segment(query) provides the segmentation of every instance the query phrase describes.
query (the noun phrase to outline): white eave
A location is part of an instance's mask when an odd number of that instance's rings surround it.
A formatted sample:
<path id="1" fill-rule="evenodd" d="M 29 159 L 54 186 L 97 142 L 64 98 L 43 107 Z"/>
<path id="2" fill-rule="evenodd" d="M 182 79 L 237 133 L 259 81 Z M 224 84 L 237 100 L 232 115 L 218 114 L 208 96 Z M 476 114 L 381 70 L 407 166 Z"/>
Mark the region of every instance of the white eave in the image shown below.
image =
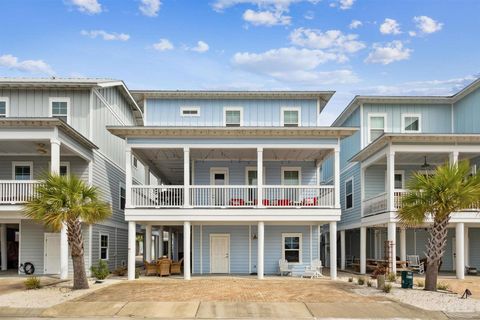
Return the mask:
<path id="1" fill-rule="evenodd" d="M 147 137 L 152 138 L 156 137 L 183 138 L 215 137 L 220 138 L 237 138 L 241 137 L 246 138 L 268 137 L 273 138 L 289 138 L 293 137 L 308 138 L 344 138 L 352 135 L 359 129 L 350 127 L 299 127 L 295 128 L 289 127 L 219 127 L 136 127 L 114 126 L 107 126 L 107 130 L 113 134 L 124 139 L 127 138 L 134 138 Z"/>

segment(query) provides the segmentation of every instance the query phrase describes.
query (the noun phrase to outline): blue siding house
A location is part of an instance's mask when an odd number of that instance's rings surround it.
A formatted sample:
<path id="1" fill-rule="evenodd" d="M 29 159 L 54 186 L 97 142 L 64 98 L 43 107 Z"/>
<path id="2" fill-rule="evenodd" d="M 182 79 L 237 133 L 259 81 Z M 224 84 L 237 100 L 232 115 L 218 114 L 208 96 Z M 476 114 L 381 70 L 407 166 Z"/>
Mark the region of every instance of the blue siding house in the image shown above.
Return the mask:
<path id="1" fill-rule="evenodd" d="M 151 173 L 160 178 L 158 183 L 136 184 L 127 169 L 125 218 L 129 223 L 129 280 L 134 278 L 135 229 L 138 223 L 146 229 L 146 261 L 153 260 L 158 252 L 183 261 L 185 278 L 189 279 L 191 274 L 256 274 L 261 279 L 266 274 L 279 274 L 279 261 L 287 260 L 291 268 L 302 268 L 320 258 L 327 241 L 333 246 L 330 251 L 331 278 L 336 278 L 336 265 L 335 232 L 329 241 L 321 240 L 321 225 L 328 225 L 334 231 L 340 218 L 340 143 L 358 131 L 355 127 L 336 128 L 318 126 L 318 118 L 333 92 L 304 92 L 168 91 L 134 91 L 133 95 L 145 112 L 145 126 L 110 126 L 107 130 L 126 141 L 126 168 L 131 167 L 132 155 L 146 166 Z M 166 248 L 157 248 L 151 236 L 155 232 L 162 234 L 165 230 L 170 231 Z M 328 180 L 322 179 L 320 169 L 325 161 L 330 158 L 332 171 Z"/>

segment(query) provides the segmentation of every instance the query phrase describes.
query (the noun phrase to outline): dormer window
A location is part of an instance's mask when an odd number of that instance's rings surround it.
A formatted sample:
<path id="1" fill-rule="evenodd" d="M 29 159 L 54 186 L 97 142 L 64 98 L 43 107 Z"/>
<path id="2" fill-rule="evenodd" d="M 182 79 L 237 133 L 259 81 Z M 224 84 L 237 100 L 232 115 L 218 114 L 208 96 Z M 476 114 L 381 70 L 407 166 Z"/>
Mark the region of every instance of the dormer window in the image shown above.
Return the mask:
<path id="1" fill-rule="evenodd" d="M 421 131 L 421 118 L 420 114 L 402 114 L 402 129 L 404 133 L 420 133 Z"/>
<path id="2" fill-rule="evenodd" d="M 235 108 L 228 107 L 224 108 L 224 125 L 227 127 L 239 127 L 243 125 L 243 117 L 242 112 L 243 114 L 243 109 L 241 108 Z"/>
<path id="3" fill-rule="evenodd" d="M 181 107 L 181 116 L 184 117 L 196 117 L 200 116 L 200 108 L 198 107 Z"/>
<path id="4" fill-rule="evenodd" d="M 69 123 L 69 114 L 70 98 L 65 98 L 61 97 L 63 98 L 50 98 L 50 116 L 53 117 L 60 119 L 66 122 L 67 123 Z"/>
<path id="5" fill-rule="evenodd" d="M 300 108 L 282 108 L 281 121 L 281 126 L 286 127 L 299 127 L 300 125 L 300 117 L 301 119 L 300 112 Z"/>

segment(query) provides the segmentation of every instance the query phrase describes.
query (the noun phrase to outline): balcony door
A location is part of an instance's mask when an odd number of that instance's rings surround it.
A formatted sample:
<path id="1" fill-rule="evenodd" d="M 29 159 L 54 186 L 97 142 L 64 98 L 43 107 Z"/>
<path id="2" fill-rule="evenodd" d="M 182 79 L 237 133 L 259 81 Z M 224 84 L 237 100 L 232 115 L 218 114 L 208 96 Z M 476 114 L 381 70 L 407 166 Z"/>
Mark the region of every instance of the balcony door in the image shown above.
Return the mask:
<path id="1" fill-rule="evenodd" d="M 285 186 L 283 189 L 283 199 L 280 199 L 282 205 L 292 205 L 299 202 L 300 198 L 299 189 L 295 187 L 301 185 L 301 169 L 298 167 L 282 167 L 282 172 L 281 181 L 283 186 Z"/>
<path id="2" fill-rule="evenodd" d="M 213 206 L 226 206 L 230 200 L 227 199 L 228 193 L 226 189 L 221 187 L 228 185 L 228 168 L 211 168 L 210 173 L 210 184 L 215 187 L 212 191 L 211 198 Z"/>

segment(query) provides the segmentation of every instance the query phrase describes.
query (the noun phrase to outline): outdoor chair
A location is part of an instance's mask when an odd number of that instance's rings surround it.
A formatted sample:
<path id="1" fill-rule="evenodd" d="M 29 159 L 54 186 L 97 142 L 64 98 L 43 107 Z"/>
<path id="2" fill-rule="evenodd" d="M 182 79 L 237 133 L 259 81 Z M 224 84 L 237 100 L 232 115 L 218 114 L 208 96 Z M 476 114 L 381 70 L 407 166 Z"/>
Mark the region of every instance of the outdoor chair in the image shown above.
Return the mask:
<path id="1" fill-rule="evenodd" d="M 150 262 L 144 261 L 145 272 L 145 276 L 156 275 L 157 275 L 157 264 L 153 262 Z"/>
<path id="2" fill-rule="evenodd" d="M 314 260 L 313 259 L 310 265 L 305 267 L 304 274 L 303 272 L 302 277 L 308 277 L 312 279 L 315 278 L 321 277 L 322 275 L 322 270 L 323 268 L 321 260 L 317 259 Z"/>
<path id="3" fill-rule="evenodd" d="M 178 261 L 173 261 L 171 265 L 170 272 L 172 275 L 175 274 L 181 274 L 181 268 L 184 259 L 183 258 Z"/>
<path id="4" fill-rule="evenodd" d="M 243 199 L 239 198 L 234 198 L 230 199 L 230 206 L 243 206 L 245 205 L 245 201 Z"/>
<path id="5" fill-rule="evenodd" d="M 284 259 L 279 259 L 279 268 L 280 274 L 282 277 L 285 273 L 285 275 L 289 275 L 291 274 L 291 270 L 290 270 L 288 265 L 288 261 Z"/>
<path id="6" fill-rule="evenodd" d="M 170 259 L 162 259 L 157 262 L 157 272 L 159 276 L 168 276 L 170 275 L 170 271 L 171 265 L 172 263 Z"/>
<path id="7" fill-rule="evenodd" d="M 465 270 L 467 275 L 477 275 L 477 269 L 476 267 L 468 266 L 469 265 L 465 266 Z"/>
<path id="8" fill-rule="evenodd" d="M 302 205 L 305 206 L 317 206 L 318 204 L 318 198 L 316 197 L 312 197 L 314 198 L 304 198 L 302 201 Z"/>
<path id="9" fill-rule="evenodd" d="M 355 257 L 350 255 L 348 255 L 347 257 L 346 255 L 345 263 L 346 267 L 351 267 L 353 266 Z"/>
<path id="10" fill-rule="evenodd" d="M 407 267 L 412 270 L 418 272 L 419 274 L 423 274 L 425 270 L 425 266 L 424 262 L 421 262 L 419 256 L 417 255 L 407 255 Z"/>

